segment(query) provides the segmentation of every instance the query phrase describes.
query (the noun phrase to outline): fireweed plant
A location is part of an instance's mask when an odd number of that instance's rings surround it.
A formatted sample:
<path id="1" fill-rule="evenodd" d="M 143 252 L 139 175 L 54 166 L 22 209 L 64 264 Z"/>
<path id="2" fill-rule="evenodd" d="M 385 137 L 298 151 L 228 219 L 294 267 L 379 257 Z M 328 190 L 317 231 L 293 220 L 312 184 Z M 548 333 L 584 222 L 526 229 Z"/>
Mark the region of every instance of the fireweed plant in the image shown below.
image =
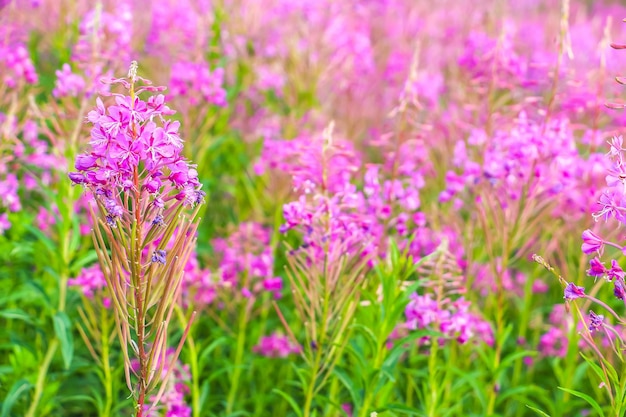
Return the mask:
<path id="1" fill-rule="evenodd" d="M 624 66 L 625 55 L 610 50 L 611 39 L 623 38 L 625 8 L 613 0 L 514 1 L 324 0 L 117 0 L 0 0 L 0 417 L 151 415 L 155 417 L 316 416 L 528 416 L 532 407 L 554 417 L 618 414 L 621 394 L 621 321 L 588 297 L 601 301 L 621 317 L 620 235 L 623 156 L 605 156 L 607 139 L 617 150 L 625 115 L 603 106 L 622 92 L 612 79 Z M 567 301 L 557 280 L 547 280 L 542 266 L 531 261 L 531 253 L 540 253 L 570 282 Z M 142 63 L 142 75 L 168 90 L 147 86 L 142 78 L 111 79 L 127 70 L 131 57 Z M 580 250 L 580 232 L 589 228 L 589 213 L 601 214 L 592 230 L 584 234 L 586 257 Z M 212 204 L 197 204 L 200 183 Z M 144 407 L 135 407 L 144 391 Z M 190 168 L 182 155 L 199 165 Z M 590 362 L 576 360 L 581 352 Z"/>
<path id="2" fill-rule="evenodd" d="M 626 386 L 624 350 L 626 346 L 624 330 L 626 323 L 624 313 L 619 311 L 626 305 L 626 294 L 625 273 L 619 262 L 619 257 L 626 252 L 626 246 L 619 244 L 619 237 L 597 226 L 595 231 L 588 229 L 582 233 L 582 252 L 586 255 L 593 255 L 585 274 L 595 280 L 590 291 L 585 288 L 565 279 L 540 256 L 534 256 L 535 261 L 555 275 L 564 286 L 564 298 L 579 324 L 577 332 L 580 336 L 582 347 L 586 347 L 590 352 L 581 355 L 594 372 L 599 384 L 598 389 L 599 395 L 592 397 L 578 391 L 563 389 L 585 400 L 600 415 L 607 415 L 604 410 L 610 410 L 608 415 L 623 416 L 626 412 Z M 625 221 L 623 203 L 626 191 L 626 152 L 622 136 L 615 136 L 608 143 L 608 151 L 606 155 L 605 185 L 592 218 L 597 222 L 601 220 L 608 224 L 617 223 L 616 231 Z M 613 109 L 624 109 L 624 105 L 620 103 L 607 103 L 606 106 Z M 612 48 L 619 50 L 626 49 L 626 45 L 618 44 L 611 44 Z M 611 288 L 612 296 L 605 292 L 606 283 Z M 604 406 L 599 397 L 608 399 L 608 406 Z M 618 76 L 615 80 L 620 84 L 624 84 L 624 79 Z"/>
<path id="3" fill-rule="evenodd" d="M 97 209 L 93 211 L 93 240 L 106 284 L 122 350 L 127 385 L 135 399 L 137 417 L 148 415 L 156 409 L 174 369 L 185 339 L 190 320 L 174 352 L 168 352 L 170 323 L 181 292 L 184 268 L 195 243 L 198 208 L 204 197 L 193 165 L 181 156 L 182 140 L 178 134 L 179 123 L 165 118 L 175 113 L 165 104 L 163 94 L 152 95 L 145 101 L 139 97 L 142 92 L 156 93 L 164 90 L 137 75 L 137 64 L 133 62 L 126 79 L 112 79 L 105 81 L 115 86 L 119 85 L 128 91 L 128 95 L 113 93 L 116 104 L 107 106 L 98 97 L 97 106 L 87 117 L 92 126 L 89 152 L 76 157 L 76 171 L 68 174 L 72 182 L 86 187 L 95 198 Z M 185 214 L 185 209 L 194 209 L 190 215 Z"/>

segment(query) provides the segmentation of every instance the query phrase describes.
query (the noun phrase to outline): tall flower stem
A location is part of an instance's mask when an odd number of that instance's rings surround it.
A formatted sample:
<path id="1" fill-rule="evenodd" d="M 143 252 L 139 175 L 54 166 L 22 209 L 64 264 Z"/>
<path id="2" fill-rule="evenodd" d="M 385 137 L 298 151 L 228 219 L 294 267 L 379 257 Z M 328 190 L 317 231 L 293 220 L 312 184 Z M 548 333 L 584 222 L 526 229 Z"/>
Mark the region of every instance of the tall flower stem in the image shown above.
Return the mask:
<path id="1" fill-rule="evenodd" d="M 226 413 L 228 414 L 232 413 L 238 390 L 242 364 L 245 347 L 247 326 L 248 322 L 249 308 L 246 307 L 240 315 L 238 330 L 236 350 L 235 354 L 233 374 L 231 378 L 231 384 L 227 399 L 227 406 Z"/>
<path id="2" fill-rule="evenodd" d="M 59 247 L 61 261 L 58 282 L 59 295 L 56 313 L 65 313 L 67 293 L 67 283 L 69 276 L 69 267 L 73 253 L 70 253 L 71 242 L 73 238 L 72 223 L 69 212 L 63 212 L 58 232 L 61 239 Z M 38 373 L 34 392 L 30 406 L 27 411 L 24 417 L 35 417 L 44 389 L 49 368 L 59 346 L 59 340 L 55 334 L 49 345 Z M 63 204 L 67 204 L 76 201 L 76 193 L 73 187 L 66 185 L 61 187 L 57 199 Z M 81 124 L 77 123 L 72 132 L 66 151 L 66 157 L 70 160 L 74 159 L 76 145 L 75 145 L 81 129 Z M 84 117 L 85 106 L 83 101 L 76 120 L 80 120 Z"/>
<path id="3" fill-rule="evenodd" d="M 376 385 L 376 379 L 372 378 L 369 382 L 366 387 L 363 403 L 359 412 L 358 417 L 365 417 L 369 416 L 369 409 L 371 406 L 374 399 L 373 391 Z M 377 352 L 374 359 L 373 365 L 373 369 L 377 370 L 381 369 L 383 361 L 385 357 L 385 346 L 386 340 L 379 340 L 377 344 Z"/>
<path id="4" fill-rule="evenodd" d="M 110 363 L 110 335 L 111 331 L 109 318 L 110 318 L 106 309 L 101 309 L 102 342 L 101 359 L 103 368 L 104 378 L 103 382 L 105 390 L 105 403 L 103 412 L 103 416 L 107 417 L 111 416 L 113 401 L 113 381 Z"/>
<path id="5" fill-rule="evenodd" d="M 189 328 L 189 321 L 184 314 L 180 305 L 176 305 L 176 313 L 182 325 L 182 327 L 190 329 L 186 339 L 187 341 L 187 347 L 189 354 L 187 358 L 187 362 L 190 367 L 192 383 L 191 389 L 192 403 L 192 417 L 200 417 L 200 385 L 199 381 L 200 373 L 198 359 L 198 352 L 193 335 L 194 329 L 193 323 Z"/>
<path id="6" fill-rule="evenodd" d="M 35 417 L 38 405 L 42 395 L 48 370 L 51 362 L 55 354 L 59 344 L 59 340 L 55 337 L 50 343 L 47 350 L 42 364 L 39 371 L 37 379 L 35 388 L 35 392 L 33 396 L 33 400 L 25 416 L 26 417 Z"/>

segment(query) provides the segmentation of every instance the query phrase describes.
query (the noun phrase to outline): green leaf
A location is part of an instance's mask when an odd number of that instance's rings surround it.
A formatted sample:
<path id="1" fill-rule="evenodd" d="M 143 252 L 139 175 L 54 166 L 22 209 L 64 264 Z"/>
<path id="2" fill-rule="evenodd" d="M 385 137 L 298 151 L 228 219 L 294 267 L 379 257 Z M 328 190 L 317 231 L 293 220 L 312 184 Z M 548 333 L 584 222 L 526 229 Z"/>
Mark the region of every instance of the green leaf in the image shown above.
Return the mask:
<path id="1" fill-rule="evenodd" d="M 380 411 L 394 411 L 401 412 L 408 416 L 417 416 L 421 415 L 419 411 L 411 407 L 405 405 L 399 404 L 389 404 L 381 409 Z"/>
<path id="2" fill-rule="evenodd" d="M 543 417 L 551 417 L 546 413 L 536 408 L 529 405 L 526 405 L 526 407 L 534 411 L 538 414 L 542 416 Z"/>
<path id="3" fill-rule="evenodd" d="M 48 251 L 50 255 L 52 255 L 56 253 L 54 242 L 41 231 L 33 226 L 28 226 L 27 229 L 39 239 L 44 245 Z"/>
<path id="4" fill-rule="evenodd" d="M 347 374 L 342 370 L 338 368 L 333 369 L 333 374 L 341 381 L 348 391 L 351 397 L 353 404 L 362 404 L 362 401 L 358 392 L 353 382 Z"/>
<path id="5" fill-rule="evenodd" d="M 71 266 L 71 270 L 76 273 L 82 268 L 86 266 L 90 265 L 94 263 L 99 259 L 96 252 L 92 250 L 80 258 L 74 261 Z"/>
<path id="6" fill-rule="evenodd" d="M 297 417 L 302 417 L 302 411 L 298 406 L 295 400 L 288 394 L 276 388 L 271 391 L 278 394 L 284 398 L 291 406 L 296 413 Z"/>
<path id="7" fill-rule="evenodd" d="M 22 379 L 15 382 L 10 389 L 6 398 L 2 404 L 2 407 L 0 411 L 0 417 L 8 417 L 11 410 L 14 405 L 21 395 L 32 387 L 31 383 L 25 379 Z"/>
<path id="8" fill-rule="evenodd" d="M 591 405 L 598 414 L 599 415 L 603 417 L 605 416 L 603 411 L 599 404 L 590 396 L 581 392 L 561 387 L 557 387 L 561 390 L 569 393 L 584 400 L 590 405 Z"/>
<path id="9" fill-rule="evenodd" d="M 79 216 L 72 216 L 71 220 L 72 232 L 70 243 L 69 252 L 70 259 L 67 260 L 68 262 L 78 249 L 80 244 L 81 238 L 80 229 Z"/>
<path id="10" fill-rule="evenodd" d="M 418 339 L 426 336 L 437 337 L 441 336 L 441 333 L 428 330 L 420 330 L 413 332 L 406 337 L 402 339 L 394 341 L 395 346 L 392 348 L 384 362 L 382 368 L 385 372 L 391 373 L 402 354 L 413 346 L 413 342 Z"/>
<path id="11" fill-rule="evenodd" d="M 225 344 L 228 342 L 228 338 L 224 337 L 220 337 L 212 342 L 212 343 L 202 350 L 198 359 L 199 368 L 202 370 L 207 364 L 209 360 L 209 356 L 210 356 L 212 352 L 220 346 Z"/>
<path id="12" fill-rule="evenodd" d="M 71 332 L 71 325 L 68 316 L 63 312 L 57 312 L 53 318 L 55 334 L 59 340 L 61 347 L 61 351 L 64 363 L 65 369 L 69 369 L 73 357 L 74 349 L 73 338 Z"/>
<path id="13" fill-rule="evenodd" d="M 0 311 L 0 317 L 7 318 L 5 319 L 19 320 L 23 321 L 29 324 L 33 324 L 31 317 L 25 312 L 22 309 L 14 308 L 12 309 L 7 309 Z"/>
<path id="14" fill-rule="evenodd" d="M 352 327 L 361 331 L 360 333 L 363 335 L 368 343 L 369 347 L 374 351 L 376 351 L 377 347 L 377 339 L 373 331 L 368 327 L 362 324 L 357 323 L 352 325 Z"/>

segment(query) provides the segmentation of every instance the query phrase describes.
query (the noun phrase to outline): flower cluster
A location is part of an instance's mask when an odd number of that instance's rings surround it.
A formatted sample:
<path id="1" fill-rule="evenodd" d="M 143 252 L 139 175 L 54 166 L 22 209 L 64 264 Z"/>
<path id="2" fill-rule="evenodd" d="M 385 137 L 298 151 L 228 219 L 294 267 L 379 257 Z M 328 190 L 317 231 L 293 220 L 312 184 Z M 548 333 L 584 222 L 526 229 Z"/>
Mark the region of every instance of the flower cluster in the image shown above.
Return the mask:
<path id="1" fill-rule="evenodd" d="M 185 98 L 191 106 L 196 106 L 205 102 L 221 107 L 226 106 L 226 92 L 223 87 L 224 81 L 224 68 L 218 68 L 211 71 L 206 63 L 195 63 L 182 61 L 174 64 L 172 68 L 171 78 L 169 83 L 170 87 L 170 95 L 172 98 L 181 96 Z"/>
<path id="2" fill-rule="evenodd" d="M 626 219 L 624 215 L 626 208 L 626 162 L 623 145 L 623 140 L 621 136 L 612 138 L 609 144 L 610 148 L 608 155 L 612 163 L 608 170 L 606 177 L 606 188 L 603 192 L 598 203 L 600 209 L 592 215 L 597 220 L 602 219 L 606 221 L 613 219 L 622 224 L 626 224 Z M 590 260 L 590 266 L 586 274 L 595 278 L 603 278 L 608 282 L 612 284 L 615 297 L 626 303 L 626 291 L 625 274 L 618 260 L 614 258 L 610 260 L 610 267 L 606 266 L 601 259 L 605 251 L 605 247 L 615 248 L 620 253 L 625 251 L 626 247 L 611 240 L 606 240 L 588 228 L 582 234 L 582 253 L 591 254 L 597 253 L 599 255 Z M 570 300 L 584 297 L 584 288 L 569 283 L 565 289 L 565 299 Z"/>
<path id="3" fill-rule="evenodd" d="M 83 268 L 79 274 L 74 278 L 70 278 L 67 284 L 71 287 L 76 287 L 88 298 L 93 298 L 95 292 L 100 290 L 106 287 L 107 283 L 101 268 L 99 264 L 95 264 L 90 267 Z"/>
<path id="4" fill-rule="evenodd" d="M 157 91 L 161 89 L 149 86 L 141 88 L 130 96 L 115 95 L 116 105 L 105 106 L 101 99 L 97 98 L 97 108 L 89 113 L 88 119 L 93 125 L 91 132 L 91 151 L 76 158 L 75 168 L 79 171 L 70 173 L 70 178 L 74 183 L 87 185 L 101 201 L 107 212 L 107 222 L 114 227 L 117 220 L 128 214 L 122 207 L 120 192 L 147 193 L 153 197 L 154 214 L 152 220 L 156 224 L 163 222 L 162 211 L 166 202 L 173 198 L 192 206 L 202 201 L 204 193 L 199 190 L 200 186 L 195 167 L 185 160 L 181 153 L 183 142 L 178 133 L 180 122 L 166 120 L 164 116 L 174 114 L 165 103 L 163 95 L 151 96 L 146 102 L 134 95 L 144 91 Z M 125 80 L 115 79 L 110 82 L 131 86 Z"/>
<path id="5" fill-rule="evenodd" d="M 287 336 L 275 333 L 270 335 L 261 337 L 257 345 L 253 347 L 253 351 L 263 356 L 272 357 L 284 358 L 292 354 L 299 354 L 301 351 L 301 347 L 291 342 Z"/>
<path id="6" fill-rule="evenodd" d="M 16 87 L 20 81 L 30 84 L 36 84 L 39 80 L 33 63 L 25 46 L 26 45 L 18 44 L 0 45 L 0 61 L 7 72 L 3 74 L 3 83 L 10 87 Z"/>
<path id="7" fill-rule="evenodd" d="M 234 291 L 246 298 L 252 297 L 262 292 L 272 293 L 274 297 L 279 298 L 283 287 L 282 278 L 275 276 L 273 271 L 274 267 L 274 259 L 273 250 L 270 244 L 271 230 L 253 222 L 244 222 L 239 225 L 237 230 L 226 239 L 215 239 L 213 243 L 215 252 L 219 259 L 219 266 L 216 272 L 220 286 L 227 292 Z"/>
<path id="8" fill-rule="evenodd" d="M 463 344 L 474 338 L 489 345 L 493 345 L 493 332 L 489 323 L 483 319 L 468 311 L 471 303 L 461 298 L 454 301 L 446 300 L 438 301 L 430 294 L 421 295 L 412 293 L 411 300 L 405 310 L 406 322 L 404 326 L 410 330 L 427 329 L 441 332 L 446 338 L 454 339 Z"/>
<path id="9" fill-rule="evenodd" d="M 110 77 L 114 71 L 119 70 L 128 64 L 132 53 L 133 21 L 133 14 L 129 3 L 125 1 L 117 2 L 115 12 L 103 9 L 101 4 L 86 12 L 82 17 L 79 27 L 79 37 L 72 50 L 71 62 L 81 71 L 82 75 L 72 73 L 70 68 L 64 66 L 62 71 L 57 73 L 57 78 L 56 96 L 62 96 L 69 95 L 74 96 L 82 92 L 90 96 L 95 93 L 106 93 L 110 85 L 99 83 L 100 78 L 106 76 Z"/>
<path id="10" fill-rule="evenodd" d="M 573 201 L 564 198 L 556 200 L 560 203 L 557 213 L 562 216 L 564 212 L 580 216 L 589 207 L 588 195 L 575 193 L 577 187 L 583 186 L 577 179 L 583 177 L 582 171 L 577 174 L 571 171 L 572 167 L 578 170 L 586 166 L 586 162 L 578 154 L 575 137 L 567 119 L 553 119 L 547 126 L 531 118 L 525 113 L 521 113 L 513 126 L 508 129 L 497 130 L 491 139 L 484 131 L 474 130 L 466 141 L 460 141 L 455 145 L 453 163 L 461 173 L 451 170 L 446 173 L 446 188 L 440 195 L 440 201 L 447 202 L 458 196 L 463 190 L 476 188 L 482 183 L 493 190 L 494 197 L 498 199 L 503 208 L 523 197 L 542 198 L 552 198 L 556 195 L 579 197 Z"/>
<path id="11" fill-rule="evenodd" d="M 127 386 L 135 396 L 139 417 L 147 404 L 149 412 L 154 410 L 168 382 L 176 355 L 166 361 L 161 357 L 167 350 L 168 323 L 181 294 L 185 266 L 195 246 L 198 208 L 204 197 L 195 169 L 181 154 L 183 143 L 178 133 L 179 123 L 165 118 L 174 113 L 165 103 L 163 94 L 152 95 L 145 101 L 138 96 L 144 92 L 158 93 L 165 88 L 151 86 L 150 82 L 137 75 L 137 63 L 132 63 L 127 79 L 111 79 L 108 83 L 121 85 L 129 91 L 128 95 L 114 94 L 115 104 L 107 105 L 98 97 L 96 108 L 86 116 L 92 125 L 89 152 L 77 156 L 75 166 L 78 171 L 68 174 L 73 183 L 85 185 L 95 198 L 99 215 L 93 214 L 93 231 L 96 250 L 116 319 L 118 334 L 124 353 Z M 188 218 L 182 210 L 195 206 L 195 212 Z M 178 353 L 189 329 L 187 328 L 176 351 Z M 152 402 L 151 407 L 147 402 L 150 397 Z M 134 366 L 133 355 L 138 364 Z M 141 81 L 143 86 L 135 87 Z"/>

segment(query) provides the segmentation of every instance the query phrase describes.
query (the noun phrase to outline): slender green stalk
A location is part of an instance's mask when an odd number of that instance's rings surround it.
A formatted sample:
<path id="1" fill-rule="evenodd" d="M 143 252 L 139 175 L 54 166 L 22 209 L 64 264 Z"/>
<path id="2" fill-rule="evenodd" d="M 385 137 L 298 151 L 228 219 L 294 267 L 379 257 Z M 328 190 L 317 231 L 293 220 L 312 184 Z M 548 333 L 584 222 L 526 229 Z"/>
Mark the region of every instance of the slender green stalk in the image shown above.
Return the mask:
<path id="1" fill-rule="evenodd" d="M 311 369 L 311 379 L 306 393 L 304 409 L 304 417 L 310 417 L 312 402 L 315 392 L 315 387 L 318 376 L 318 370 L 320 366 L 322 357 L 322 352 L 326 341 L 325 338 L 327 329 L 327 325 L 330 306 L 330 292 L 328 289 L 326 272 L 327 268 L 328 256 L 325 255 L 323 269 L 324 273 L 322 277 L 324 298 L 323 305 L 320 331 L 318 334 L 318 340 L 314 341 L 316 344 L 316 352 L 312 368 Z M 325 253 L 328 254 L 328 244 L 326 242 Z"/>
<path id="2" fill-rule="evenodd" d="M 110 338 L 109 336 L 111 332 L 108 313 L 105 309 L 101 309 L 102 341 L 101 359 L 103 366 L 104 380 L 103 382 L 105 390 L 105 404 L 102 416 L 107 417 L 111 417 L 113 401 L 113 381 L 110 363 Z"/>
<path id="3" fill-rule="evenodd" d="M 40 400 L 43 392 L 47 374 L 49 367 L 59 345 L 59 340 L 55 337 L 50 343 L 47 350 L 42 364 L 39 371 L 36 383 L 35 390 L 31 404 L 25 416 L 26 417 L 35 417 Z"/>
<path id="4" fill-rule="evenodd" d="M 437 380 L 437 359 L 439 347 L 437 339 L 434 336 L 431 340 L 431 349 L 429 355 L 429 382 L 427 389 L 430 394 L 430 399 L 427 394 L 423 397 L 427 400 L 427 415 L 430 417 L 436 417 L 440 415 L 438 411 L 438 406 L 439 390 L 438 392 L 439 383 Z"/>
<path id="5" fill-rule="evenodd" d="M 304 408 L 304 417 L 310 417 L 311 413 L 312 400 L 314 396 L 315 386 L 317 379 L 317 371 L 321 362 L 321 346 L 318 346 L 317 350 L 311 370 L 311 376 L 309 384 L 307 388 L 305 399 Z"/>
<path id="6" fill-rule="evenodd" d="M 195 342 L 192 336 L 192 330 L 187 337 L 187 341 L 189 350 L 189 363 L 191 371 L 192 381 L 191 393 L 192 397 L 192 417 L 200 417 L 200 391 L 199 380 L 200 376 L 198 360 L 198 353 L 196 347 Z"/>
<path id="7" fill-rule="evenodd" d="M 246 339 L 246 334 L 248 321 L 249 309 L 246 307 L 240 316 L 237 339 L 237 343 L 234 361 L 234 368 L 231 380 L 231 384 L 228 395 L 226 413 L 227 415 L 232 413 L 237 394 L 241 372 Z"/>
<path id="8" fill-rule="evenodd" d="M 199 384 L 200 378 L 200 373 L 198 359 L 198 353 L 193 336 L 194 327 L 193 323 L 186 338 L 188 351 L 188 363 L 190 367 L 192 382 L 191 390 L 192 402 L 192 417 L 200 417 L 200 388 Z M 182 310 L 181 306 L 177 304 L 175 310 L 183 328 L 188 326 L 189 322 Z"/>
<path id="9" fill-rule="evenodd" d="M 360 417 L 365 417 L 369 416 L 369 410 L 371 406 L 374 401 L 374 390 L 376 387 L 377 380 L 381 376 L 377 373 L 377 377 L 370 380 L 366 386 L 364 399 L 358 415 Z M 385 356 L 386 347 L 385 346 L 386 340 L 379 340 L 377 346 L 377 352 L 374 359 L 373 365 L 373 369 L 377 371 L 381 369 Z"/>

